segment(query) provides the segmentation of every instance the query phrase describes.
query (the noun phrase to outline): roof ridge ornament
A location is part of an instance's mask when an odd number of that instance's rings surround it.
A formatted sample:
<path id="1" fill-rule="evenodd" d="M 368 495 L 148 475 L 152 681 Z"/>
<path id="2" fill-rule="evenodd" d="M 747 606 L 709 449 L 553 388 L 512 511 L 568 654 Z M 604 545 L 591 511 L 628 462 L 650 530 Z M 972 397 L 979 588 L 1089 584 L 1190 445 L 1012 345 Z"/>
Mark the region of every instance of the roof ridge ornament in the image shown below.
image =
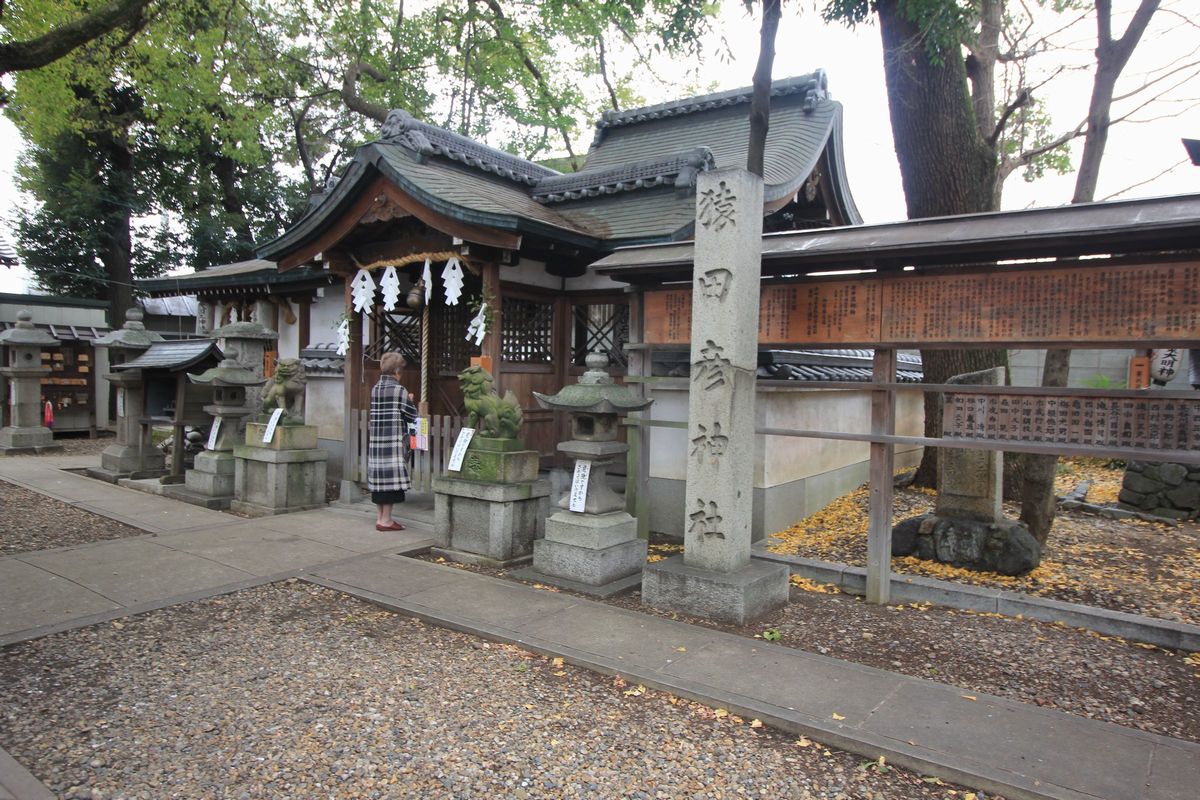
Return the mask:
<path id="1" fill-rule="evenodd" d="M 495 148 L 490 147 L 466 136 L 420 121 L 403 109 L 395 109 L 389 112 L 380 129 L 380 142 L 401 145 L 416 153 L 418 162 L 423 163 L 430 155 L 438 155 L 487 172 L 530 186 L 536 185 L 542 178 L 559 175 L 556 171 Z"/>
<path id="2" fill-rule="evenodd" d="M 533 198 L 540 203 L 554 203 L 659 186 L 673 186 L 681 192 L 694 188 L 698 174 L 716 168 L 715 160 L 710 148 L 702 146 L 678 153 L 615 166 L 598 170 L 552 176 L 539 181 L 532 191 Z"/>

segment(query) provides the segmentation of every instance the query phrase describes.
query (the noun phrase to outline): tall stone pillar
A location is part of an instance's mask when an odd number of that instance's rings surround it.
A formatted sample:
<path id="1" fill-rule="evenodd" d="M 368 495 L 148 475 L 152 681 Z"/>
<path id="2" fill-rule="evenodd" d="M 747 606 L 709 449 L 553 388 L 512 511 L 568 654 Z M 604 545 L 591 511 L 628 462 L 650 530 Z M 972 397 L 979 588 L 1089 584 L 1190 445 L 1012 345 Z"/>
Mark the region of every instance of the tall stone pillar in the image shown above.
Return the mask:
<path id="1" fill-rule="evenodd" d="M 124 478 L 135 479 L 157 477 L 166 473 L 165 454 L 152 444 L 150 426 L 141 424 L 144 413 L 144 389 L 141 369 L 107 373 L 104 378 L 116 389 L 118 396 L 115 441 L 101 452 L 100 468 L 88 468 L 88 475 L 115 483 Z M 107 348 L 109 367 L 122 364 L 141 354 L 154 343 L 163 341 L 163 337 L 155 332 L 146 330 L 143 322 L 144 314 L 140 308 L 134 307 L 127 311 L 124 326 L 107 334 L 96 342 L 97 347 Z"/>
<path id="2" fill-rule="evenodd" d="M 29 310 L 20 310 L 16 327 L 0 332 L 0 344 L 4 350 L 4 365 L 0 370 L 7 380 L 9 395 L 5 400 L 10 405 L 10 424 L 0 429 L 0 454 L 14 455 L 43 452 L 60 447 L 54 443 L 52 431 L 43 424 L 41 393 L 41 380 L 52 371 L 42 363 L 42 349 L 59 347 L 59 341 L 48 333 L 35 328 Z"/>
<path id="3" fill-rule="evenodd" d="M 741 169 L 724 169 L 701 174 L 698 182 L 691 332 L 691 366 L 684 555 L 647 565 L 643 575 L 643 600 L 653 606 L 741 624 L 786 603 L 788 590 L 787 566 L 750 561 L 755 443 L 754 433 L 760 285 L 763 179 Z"/>

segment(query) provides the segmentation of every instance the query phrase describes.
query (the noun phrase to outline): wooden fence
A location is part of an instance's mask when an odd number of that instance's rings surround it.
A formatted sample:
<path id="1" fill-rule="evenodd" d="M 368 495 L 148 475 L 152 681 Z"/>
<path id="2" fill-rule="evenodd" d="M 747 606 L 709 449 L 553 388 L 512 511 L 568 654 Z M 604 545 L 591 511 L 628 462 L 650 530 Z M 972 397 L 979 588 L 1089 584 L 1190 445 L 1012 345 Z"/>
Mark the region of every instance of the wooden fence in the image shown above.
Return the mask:
<path id="1" fill-rule="evenodd" d="M 429 449 L 425 451 L 415 450 L 410 453 L 410 473 L 412 485 L 411 492 L 431 492 L 433 479 L 444 474 L 446 464 L 458 433 L 463 426 L 463 417 L 444 415 L 429 416 Z M 358 464 L 354 479 L 361 485 L 366 486 L 369 430 L 368 412 L 362 410 L 358 415 L 356 430 L 358 439 Z"/>

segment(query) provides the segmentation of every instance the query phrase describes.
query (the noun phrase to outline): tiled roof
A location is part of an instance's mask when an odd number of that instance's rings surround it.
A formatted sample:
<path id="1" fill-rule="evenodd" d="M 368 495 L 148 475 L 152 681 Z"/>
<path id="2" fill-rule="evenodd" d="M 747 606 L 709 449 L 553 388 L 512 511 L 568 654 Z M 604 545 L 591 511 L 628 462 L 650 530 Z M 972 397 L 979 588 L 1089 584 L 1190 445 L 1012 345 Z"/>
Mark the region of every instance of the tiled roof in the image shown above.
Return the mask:
<path id="1" fill-rule="evenodd" d="M 337 343 L 317 343 L 301 350 L 300 358 L 307 374 L 312 375 L 340 375 L 344 374 L 345 357 L 337 353 Z"/>
<path id="2" fill-rule="evenodd" d="M 801 381 L 830 381 L 871 382 L 873 351 L 869 349 L 836 349 L 795 351 L 773 350 L 759 350 L 757 376 L 763 379 Z M 655 356 L 655 373 L 684 378 L 690 373 L 689 355 L 685 352 L 664 352 Z M 924 378 L 919 354 L 901 352 L 897 354 L 897 382 L 918 384 Z"/>
<path id="3" fill-rule="evenodd" d="M 665 185 L 679 188 L 694 187 L 698 173 L 712 169 L 714 165 L 711 149 L 700 146 L 684 152 L 606 168 L 544 178 L 537 183 L 533 191 L 534 198 L 540 202 L 559 202 Z"/>
<path id="4" fill-rule="evenodd" d="M 47 333 L 61 341 L 94 341 L 105 335 L 110 330 L 105 326 L 98 326 L 59 324 L 51 324 L 35 323 L 34 327 Z M 0 332 L 17 327 L 15 323 L 0 321 Z"/>
<path id="5" fill-rule="evenodd" d="M 221 358 L 221 353 L 212 339 L 194 339 L 190 340 L 168 341 L 154 343 L 146 351 L 135 358 L 112 367 L 116 372 L 130 369 L 163 369 L 175 371 L 181 371 L 202 361 L 209 356 Z"/>

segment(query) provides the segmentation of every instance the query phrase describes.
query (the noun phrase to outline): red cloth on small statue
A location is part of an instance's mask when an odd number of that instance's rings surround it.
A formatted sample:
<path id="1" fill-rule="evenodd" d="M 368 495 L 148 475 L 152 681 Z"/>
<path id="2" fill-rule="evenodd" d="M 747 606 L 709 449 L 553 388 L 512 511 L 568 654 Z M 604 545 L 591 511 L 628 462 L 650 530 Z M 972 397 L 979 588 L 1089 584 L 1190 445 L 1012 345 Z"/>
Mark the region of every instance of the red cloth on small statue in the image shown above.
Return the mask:
<path id="1" fill-rule="evenodd" d="M 54 423 L 54 412 L 53 405 L 50 401 L 46 401 L 44 405 L 43 422 L 44 426 L 48 428 L 52 428 Z"/>

